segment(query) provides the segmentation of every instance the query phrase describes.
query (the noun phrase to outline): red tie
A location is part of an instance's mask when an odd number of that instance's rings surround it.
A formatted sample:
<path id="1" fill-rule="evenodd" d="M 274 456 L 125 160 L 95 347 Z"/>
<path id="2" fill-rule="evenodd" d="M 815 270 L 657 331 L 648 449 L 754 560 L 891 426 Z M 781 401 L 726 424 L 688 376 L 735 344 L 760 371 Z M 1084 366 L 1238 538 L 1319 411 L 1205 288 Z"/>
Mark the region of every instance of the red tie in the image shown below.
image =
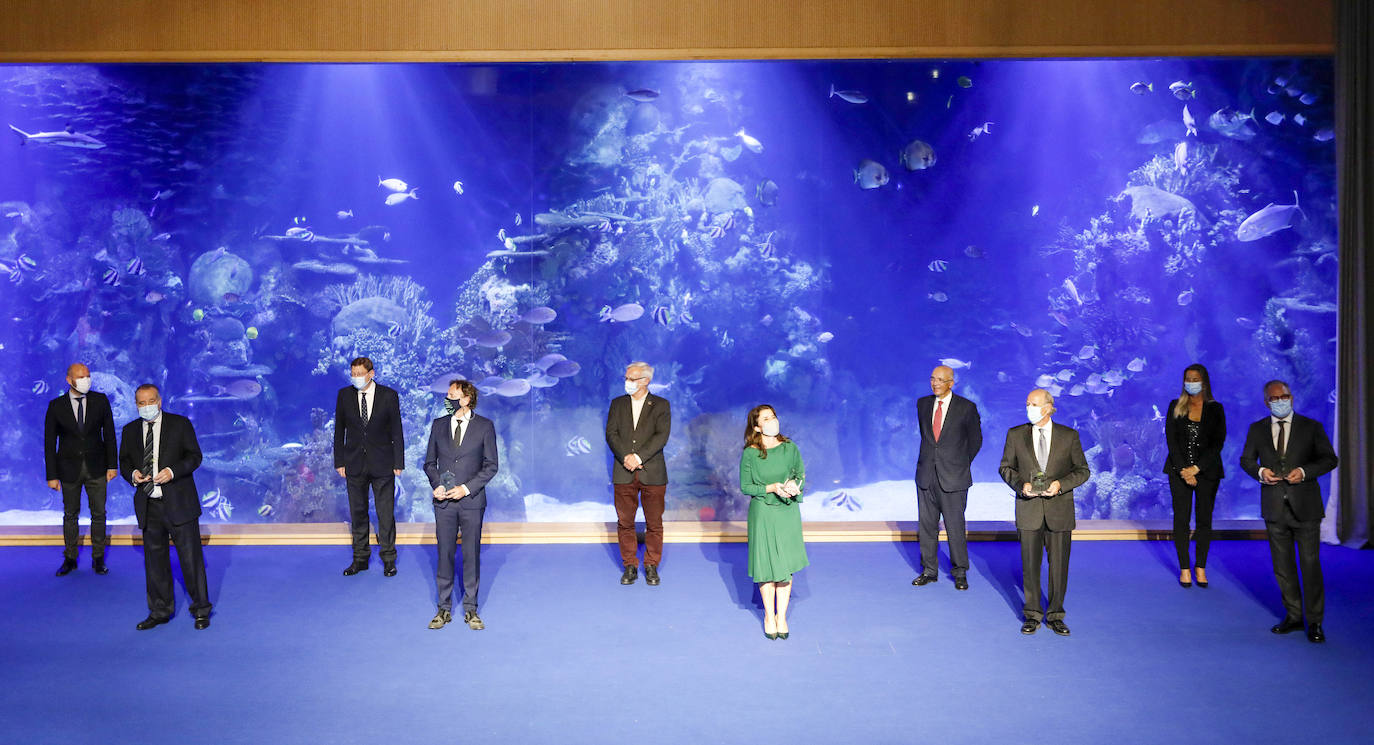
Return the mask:
<path id="1" fill-rule="evenodd" d="M 935 440 L 938 442 L 941 434 L 943 418 L 943 414 L 942 410 L 943 402 L 938 400 L 937 401 L 937 408 L 935 412 L 933 426 L 933 432 Z"/>

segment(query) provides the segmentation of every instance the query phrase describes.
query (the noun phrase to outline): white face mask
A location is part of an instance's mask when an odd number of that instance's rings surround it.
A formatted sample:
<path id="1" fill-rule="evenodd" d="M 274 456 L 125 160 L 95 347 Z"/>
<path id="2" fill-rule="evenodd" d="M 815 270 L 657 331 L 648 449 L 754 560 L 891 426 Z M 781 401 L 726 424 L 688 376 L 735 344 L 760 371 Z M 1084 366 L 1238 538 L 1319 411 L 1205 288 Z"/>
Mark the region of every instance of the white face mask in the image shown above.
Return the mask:
<path id="1" fill-rule="evenodd" d="M 91 378 L 87 375 L 86 377 L 76 378 L 74 381 L 74 387 L 77 392 L 84 395 L 89 392 L 91 385 Z"/>
<path id="2" fill-rule="evenodd" d="M 1202 382 L 1185 382 L 1183 385 L 1184 391 L 1190 395 L 1197 395 L 1201 393 L 1202 389 Z"/>
<path id="3" fill-rule="evenodd" d="M 777 437 L 780 431 L 780 424 L 778 420 L 774 419 L 759 424 L 763 435 L 770 437 Z"/>
<path id="4" fill-rule="evenodd" d="M 367 376 L 359 377 L 351 377 L 351 383 L 356 389 L 361 390 L 367 386 L 369 382 Z"/>
<path id="5" fill-rule="evenodd" d="M 626 380 L 624 387 L 627 395 L 633 395 L 639 392 L 639 388 L 638 383 L 635 381 Z"/>
<path id="6" fill-rule="evenodd" d="M 138 409 L 138 415 L 144 420 L 150 422 L 157 418 L 160 412 L 160 404 L 149 404 L 151 405 L 139 406 Z"/>
<path id="7" fill-rule="evenodd" d="M 1032 423 L 1038 423 L 1044 416 L 1042 407 L 1029 405 L 1026 408 L 1027 419 Z"/>

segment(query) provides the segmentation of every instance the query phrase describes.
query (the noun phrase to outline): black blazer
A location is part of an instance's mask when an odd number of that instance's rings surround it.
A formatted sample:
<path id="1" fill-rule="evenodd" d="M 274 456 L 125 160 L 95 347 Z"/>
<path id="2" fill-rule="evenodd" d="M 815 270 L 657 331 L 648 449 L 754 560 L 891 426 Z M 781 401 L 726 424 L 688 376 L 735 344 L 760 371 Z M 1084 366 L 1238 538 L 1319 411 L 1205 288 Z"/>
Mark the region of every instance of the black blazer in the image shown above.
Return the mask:
<path id="1" fill-rule="evenodd" d="M 957 395 L 952 395 L 942 423 L 940 441 L 935 441 L 932 425 L 932 420 L 936 397 L 930 394 L 917 400 L 917 413 L 921 440 L 915 479 L 918 487 L 929 489 L 938 484 L 943 491 L 950 492 L 966 490 L 972 486 L 971 463 L 982 447 L 981 419 L 975 403 Z"/>
<path id="2" fill-rule="evenodd" d="M 78 429 L 68 392 L 50 401 L 45 417 L 44 431 L 46 480 L 74 482 L 79 479 L 82 463 L 86 464 L 91 478 L 104 477 L 104 472 L 118 468 L 116 434 L 110 405 L 106 395 L 91 390 L 86 395 L 85 428 Z"/>
<path id="3" fill-rule="evenodd" d="M 367 428 L 363 428 L 358 401 L 359 390 L 349 385 L 339 390 L 336 403 L 334 442 L 334 468 L 343 467 L 347 475 L 362 475 L 372 477 L 388 476 L 404 468 L 405 448 L 399 398 L 395 390 L 380 384 L 375 384 Z"/>
<path id="4" fill-rule="evenodd" d="M 469 495 L 456 502 L 460 508 L 486 508 L 485 486 L 499 471 L 499 463 L 494 425 L 491 420 L 474 413 L 469 423 L 461 445 L 455 448 L 450 432 L 452 415 L 433 420 L 423 468 L 433 489 L 442 484 L 442 473 L 446 471 L 455 475 L 455 485 L 464 484 L 468 487 Z"/>
<path id="5" fill-rule="evenodd" d="M 620 484 L 632 483 L 635 475 L 624 468 L 623 461 L 627 454 L 636 453 L 642 461 L 643 469 L 638 473 L 641 483 L 649 485 L 664 485 L 668 483 L 666 461 L 662 452 L 669 438 L 671 423 L 670 405 L 666 399 L 647 393 L 637 427 L 633 423 L 633 414 L 630 395 L 622 395 L 612 400 L 608 413 L 606 427 L 606 441 L 615 458 L 612 475 L 613 483 Z"/>
<path id="6" fill-rule="evenodd" d="M 1185 431 L 1186 417 L 1175 417 L 1173 411 L 1178 399 L 1173 399 L 1165 410 L 1165 434 L 1167 450 L 1162 472 L 1176 476 L 1181 469 L 1196 464 L 1200 469 L 1198 477 L 1218 481 L 1225 476 L 1221 455 L 1226 435 L 1224 407 L 1218 401 L 1206 401 L 1203 405 L 1200 423 L 1200 449 L 1196 463 L 1190 463 L 1185 461 Z"/>
<path id="7" fill-rule="evenodd" d="M 201 514 L 199 494 L 193 478 L 193 473 L 203 460 L 192 423 L 186 417 L 164 412 L 158 447 L 160 455 L 159 468 L 171 468 L 174 478 L 162 486 L 162 500 L 168 520 L 174 525 L 179 525 L 198 519 Z M 141 470 L 144 462 L 144 444 L 146 423 L 140 418 L 125 425 L 122 430 L 119 451 L 119 464 L 121 476 L 132 485 L 133 470 Z M 135 485 L 134 502 L 137 521 L 140 528 L 146 528 L 146 515 L 148 490 Z"/>
<path id="8" fill-rule="evenodd" d="M 1286 498 L 1297 518 L 1302 521 L 1321 520 L 1324 516 L 1324 502 L 1317 478 L 1333 470 L 1338 465 L 1338 458 L 1322 424 L 1294 412 L 1286 446 L 1286 462 L 1290 469 L 1303 468 L 1305 479 L 1297 484 L 1280 483 L 1273 485 L 1261 484 L 1261 515 L 1267 521 L 1278 521 L 1284 518 L 1283 504 Z M 1278 464 L 1278 455 L 1273 443 L 1271 417 L 1267 416 L 1250 425 L 1239 461 L 1243 470 L 1257 480 L 1259 469 L 1263 467 L 1274 471 Z"/>
<path id="9" fill-rule="evenodd" d="M 1017 529 L 1032 530 L 1047 527 L 1053 531 L 1067 531 L 1077 527 L 1073 499 L 1073 490 L 1087 481 L 1090 473 L 1078 433 L 1069 427 L 1054 422 L 1045 472 L 1050 481 L 1060 481 L 1061 492 L 1053 497 L 1026 497 L 1021 493 L 1024 484 L 1032 482 L 1039 469 L 1035 456 L 1032 438 L 1033 427 L 1029 422 L 1012 428 L 1008 432 L 998 473 L 1016 494 L 1015 517 Z"/>

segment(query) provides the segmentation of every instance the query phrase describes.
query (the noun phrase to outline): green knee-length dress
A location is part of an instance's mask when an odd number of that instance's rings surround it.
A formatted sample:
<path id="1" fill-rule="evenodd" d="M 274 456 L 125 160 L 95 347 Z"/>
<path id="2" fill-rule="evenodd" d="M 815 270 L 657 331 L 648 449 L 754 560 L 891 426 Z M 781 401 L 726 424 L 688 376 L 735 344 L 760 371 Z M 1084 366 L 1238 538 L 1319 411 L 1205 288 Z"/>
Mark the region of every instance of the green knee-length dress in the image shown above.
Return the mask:
<path id="1" fill-rule="evenodd" d="M 740 464 L 740 484 L 742 492 L 751 497 L 747 520 L 748 542 L 748 573 L 755 582 L 785 582 L 791 580 L 792 574 L 809 565 L 804 543 L 800 510 L 801 495 L 791 498 L 765 491 L 768 485 L 794 479 L 804 490 L 805 482 L 804 465 L 796 445 L 789 441 L 768 450 L 766 459 L 755 447 L 744 448 Z"/>

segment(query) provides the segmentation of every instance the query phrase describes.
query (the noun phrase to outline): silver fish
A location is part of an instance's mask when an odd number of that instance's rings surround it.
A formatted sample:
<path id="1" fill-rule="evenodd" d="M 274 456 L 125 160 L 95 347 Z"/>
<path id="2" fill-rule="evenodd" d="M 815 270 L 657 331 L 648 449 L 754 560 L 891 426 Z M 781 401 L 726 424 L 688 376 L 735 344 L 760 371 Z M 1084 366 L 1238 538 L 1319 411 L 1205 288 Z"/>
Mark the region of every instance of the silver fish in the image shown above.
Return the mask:
<path id="1" fill-rule="evenodd" d="M 556 311 L 546 306 L 538 306 L 527 311 L 521 315 L 520 320 L 533 325 L 541 325 L 549 323 L 556 319 L 557 315 Z"/>
<path id="2" fill-rule="evenodd" d="M 837 91 L 834 85 L 831 83 L 828 98 L 839 97 L 843 100 L 853 104 L 863 104 L 868 102 L 868 96 L 859 91 L 853 90 L 845 90 Z"/>
<path id="3" fill-rule="evenodd" d="M 406 192 L 398 192 L 387 196 L 384 203 L 388 206 L 395 206 L 409 199 L 418 199 L 418 188 L 414 188 Z"/>
<path id="4" fill-rule="evenodd" d="M 968 361 L 964 361 L 956 358 L 942 358 L 938 360 L 941 364 L 954 370 L 971 368 L 972 363 Z"/>
<path id="5" fill-rule="evenodd" d="M 104 143 L 91 136 L 76 132 L 72 127 L 62 131 L 28 133 L 12 125 L 8 127 L 21 137 L 21 145 L 30 142 L 82 149 L 101 149 L 106 147 Z"/>
<path id="6" fill-rule="evenodd" d="M 907 170 L 911 171 L 928 169 L 936 163 L 937 159 L 932 146 L 928 143 L 921 140 L 913 140 L 902 149 L 899 158 L 901 163 Z"/>
<path id="7" fill-rule="evenodd" d="M 621 323 L 633 321 L 641 317 L 644 313 L 645 308 L 637 303 L 626 303 L 612 309 L 609 305 L 603 307 L 599 315 L 600 322 L 621 322 Z"/>
<path id="8" fill-rule="evenodd" d="M 1296 191 L 1294 191 L 1295 203 L 1291 205 L 1280 205 L 1271 203 L 1245 219 L 1237 229 L 1237 238 L 1241 241 L 1254 241 L 1272 234 L 1280 230 L 1291 227 L 1295 216 L 1302 213 Z"/>
<path id="9" fill-rule="evenodd" d="M 382 179 L 379 175 L 378 180 L 378 185 L 391 191 L 399 193 L 409 191 L 409 185 L 401 179 L 393 178 Z"/>
<path id="10" fill-rule="evenodd" d="M 1197 136 L 1196 122 L 1187 105 L 1185 105 L 1182 112 L 1182 116 L 1185 127 L 1185 136 Z"/>
<path id="11" fill-rule="evenodd" d="M 1178 295 L 1176 299 L 1178 305 L 1183 306 L 1187 306 L 1193 301 L 1195 294 L 1193 289 L 1189 288 Z"/>
<path id="12" fill-rule="evenodd" d="M 343 220 L 348 219 L 354 217 L 354 214 L 352 210 L 341 210 L 336 212 L 336 216 L 339 220 Z"/>
<path id="13" fill-rule="evenodd" d="M 742 127 L 735 134 L 740 140 L 745 147 L 755 154 L 761 154 L 763 150 L 763 146 L 761 142 L 747 133 Z"/>
<path id="14" fill-rule="evenodd" d="M 1063 282 L 1062 285 L 1072 300 L 1078 305 L 1083 305 L 1083 301 L 1072 279 L 1067 277 Z"/>
<path id="15" fill-rule="evenodd" d="M 889 182 L 889 175 L 886 168 L 881 164 L 869 159 L 863 159 L 853 173 L 854 183 L 858 184 L 864 190 L 879 188 Z"/>
<path id="16" fill-rule="evenodd" d="M 1285 118 L 1283 113 L 1276 111 L 1272 111 L 1266 115 L 1265 120 L 1272 125 L 1278 126 Z"/>

